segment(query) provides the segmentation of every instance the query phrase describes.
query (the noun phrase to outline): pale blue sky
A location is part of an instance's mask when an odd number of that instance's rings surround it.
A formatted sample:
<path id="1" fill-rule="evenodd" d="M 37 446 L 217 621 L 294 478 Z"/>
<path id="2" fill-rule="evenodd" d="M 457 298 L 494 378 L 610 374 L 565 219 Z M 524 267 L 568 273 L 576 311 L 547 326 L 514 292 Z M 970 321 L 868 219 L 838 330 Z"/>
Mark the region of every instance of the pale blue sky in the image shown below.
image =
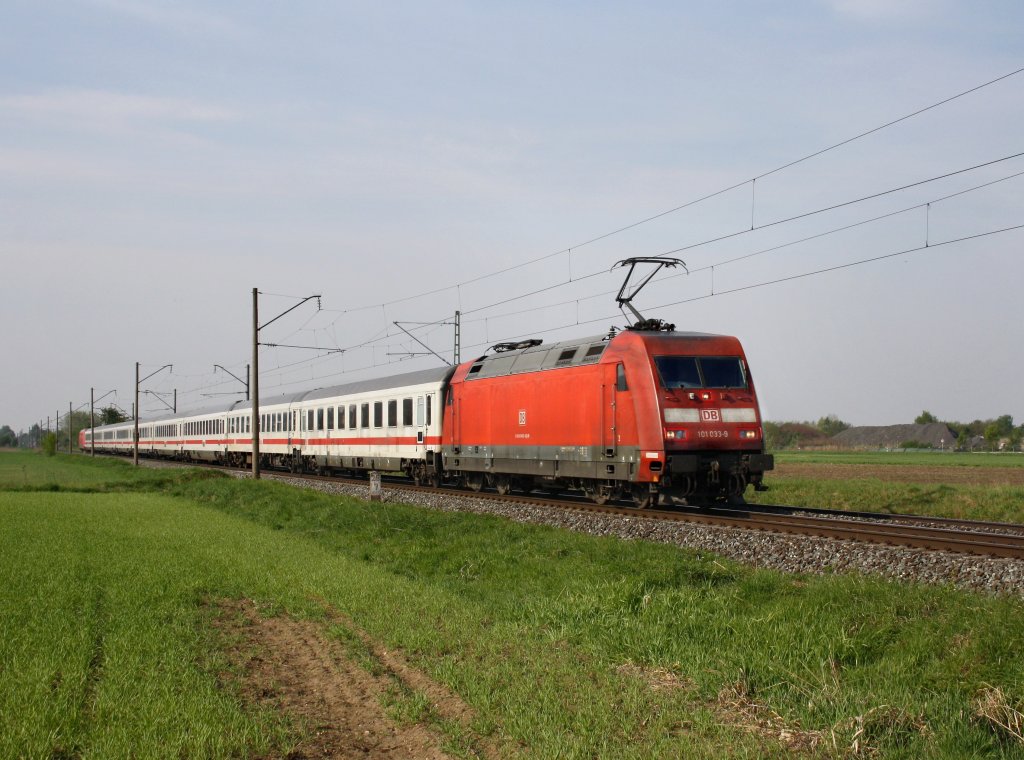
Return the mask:
<path id="1" fill-rule="evenodd" d="M 0 423 L 18 428 L 88 400 L 90 385 L 128 407 L 135 364 L 176 367 L 148 384 L 154 390 L 178 389 L 182 407 L 206 403 L 203 393 L 232 390 L 213 363 L 245 371 L 253 286 L 272 294 L 323 293 L 323 313 L 305 307 L 266 332 L 266 341 L 349 348 L 342 356 L 269 348 L 262 359 L 264 395 L 433 365 L 436 359 L 397 356 L 415 348 L 390 322 L 438 320 L 462 308 L 464 359 L 505 338 L 538 333 L 549 341 L 605 332 L 616 318 L 617 273 L 579 279 L 628 256 L 654 255 L 751 226 L 751 185 L 586 246 L 585 241 L 746 179 L 1024 66 L 1024 7 L 1018 2 L 968 3 L 861 0 L 791 3 L 160 3 L 149 0 L 74 0 L 56 3 L 4 2 L 0 35 L 0 355 L 5 357 Z M 736 334 L 746 347 L 768 419 L 812 419 L 831 413 L 858 424 L 908 422 L 926 407 L 941 418 L 1024 417 L 1019 390 L 1024 231 L 1010 232 L 782 284 L 682 303 L 712 293 L 716 293 L 919 246 L 938 242 L 1024 223 L 1024 176 L 882 221 L 729 265 L 726 260 L 918 204 L 1024 171 L 1024 157 L 850 207 L 681 252 L 694 273 L 654 284 L 636 302 L 641 310 L 692 330 Z M 757 182 L 752 219 L 759 225 L 1024 151 L 1024 73 Z M 450 326 L 423 330 L 422 339 L 450 355 Z M 469 280 L 570 247 L 575 250 L 495 277 Z M 292 303 L 268 294 L 262 306 L 268 317 Z M 489 304 L 549 286 L 546 292 L 489 309 Z"/>

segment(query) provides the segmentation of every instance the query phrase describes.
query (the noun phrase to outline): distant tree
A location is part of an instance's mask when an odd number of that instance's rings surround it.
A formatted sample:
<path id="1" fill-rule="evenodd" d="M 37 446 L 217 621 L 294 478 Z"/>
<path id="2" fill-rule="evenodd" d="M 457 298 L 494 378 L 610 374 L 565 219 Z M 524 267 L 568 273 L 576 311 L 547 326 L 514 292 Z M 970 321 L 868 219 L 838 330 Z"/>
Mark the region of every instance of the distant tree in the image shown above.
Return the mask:
<path id="1" fill-rule="evenodd" d="M 118 408 L 110 406 L 100 410 L 100 420 L 99 424 L 105 425 L 110 424 L 114 424 L 125 421 L 129 418 Z"/>
<path id="2" fill-rule="evenodd" d="M 969 433 L 966 427 L 962 427 L 957 436 L 957 448 L 962 450 L 968 447 L 970 439 Z"/>
<path id="3" fill-rule="evenodd" d="M 850 424 L 840 420 L 836 415 L 829 415 L 819 419 L 816 426 L 822 433 L 829 437 L 832 437 L 851 427 Z"/>
<path id="4" fill-rule="evenodd" d="M 48 456 L 54 456 L 57 449 L 57 435 L 52 432 L 47 432 L 42 436 L 41 443 L 41 447 L 44 453 Z"/>
<path id="5" fill-rule="evenodd" d="M 939 421 L 933 414 L 926 410 L 915 418 L 914 422 L 919 425 L 935 423 Z"/>
<path id="6" fill-rule="evenodd" d="M 0 426 L 0 447 L 15 447 L 18 442 L 17 436 L 14 432 L 8 425 Z"/>
<path id="7" fill-rule="evenodd" d="M 993 423 L 996 427 L 999 433 L 1000 437 L 1009 437 L 1013 430 L 1013 419 L 1012 415 L 1002 415 L 996 419 Z"/>
<path id="8" fill-rule="evenodd" d="M 998 447 L 998 443 L 1003 436 L 999 425 L 993 422 L 986 427 L 984 433 L 984 437 L 989 449 L 995 451 Z"/>
<path id="9" fill-rule="evenodd" d="M 905 449 L 931 449 L 935 448 L 931 444 L 913 440 L 908 440 L 900 443 L 898 448 Z"/>
<path id="10" fill-rule="evenodd" d="M 829 439 L 813 424 L 806 422 L 764 422 L 763 426 L 765 434 L 766 448 L 770 450 L 793 449 L 807 447 L 819 447 L 828 445 Z"/>

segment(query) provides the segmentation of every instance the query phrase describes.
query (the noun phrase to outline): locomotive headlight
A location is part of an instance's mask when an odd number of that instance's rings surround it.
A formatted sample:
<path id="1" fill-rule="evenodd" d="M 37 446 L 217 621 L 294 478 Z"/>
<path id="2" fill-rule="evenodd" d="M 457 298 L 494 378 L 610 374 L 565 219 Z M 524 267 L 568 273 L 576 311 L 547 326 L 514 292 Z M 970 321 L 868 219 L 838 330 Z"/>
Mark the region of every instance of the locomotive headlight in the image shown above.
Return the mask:
<path id="1" fill-rule="evenodd" d="M 686 440 L 687 436 L 687 430 L 668 430 L 666 429 L 664 434 L 665 440 Z"/>
<path id="2" fill-rule="evenodd" d="M 757 439 L 757 432 L 753 430 L 741 430 L 739 433 L 739 437 L 742 439 Z"/>

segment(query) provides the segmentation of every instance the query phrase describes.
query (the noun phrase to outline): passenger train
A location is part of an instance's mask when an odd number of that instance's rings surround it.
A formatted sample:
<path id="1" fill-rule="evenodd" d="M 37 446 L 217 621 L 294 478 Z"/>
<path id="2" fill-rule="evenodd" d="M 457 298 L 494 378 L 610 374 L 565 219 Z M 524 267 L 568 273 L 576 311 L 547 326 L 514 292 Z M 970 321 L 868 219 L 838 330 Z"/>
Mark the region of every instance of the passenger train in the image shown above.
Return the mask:
<path id="1" fill-rule="evenodd" d="M 630 329 L 546 346 L 539 339 L 495 346 L 485 355 L 454 367 L 432 369 L 261 399 L 260 408 L 260 465 L 298 472 L 402 472 L 417 483 L 465 485 L 471 489 L 581 491 L 597 503 L 625 498 L 642 508 L 659 504 L 708 504 L 723 500 L 740 502 L 748 486 L 764 491 L 764 473 L 773 469 L 773 456 L 766 454 L 762 424 L 754 383 L 740 342 L 734 337 L 660 329 Z M 236 401 L 190 412 L 139 419 L 139 455 L 242 466 L 252 464 L 251 402 Z M 124 422 L 81 433 L 80 447 L 125 454 L 133 452 L 133 422 Z"/>

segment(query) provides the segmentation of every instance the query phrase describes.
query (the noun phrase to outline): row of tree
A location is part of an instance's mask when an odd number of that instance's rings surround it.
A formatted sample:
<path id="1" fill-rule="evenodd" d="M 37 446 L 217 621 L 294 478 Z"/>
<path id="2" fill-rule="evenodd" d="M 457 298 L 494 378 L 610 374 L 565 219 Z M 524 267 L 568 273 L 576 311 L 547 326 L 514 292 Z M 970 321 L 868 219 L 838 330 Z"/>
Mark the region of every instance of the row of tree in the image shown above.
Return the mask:
<path id="1" fill-rule="evenodd" d="M 1024 425 L 1014 427 L 1012 415 L 1003 415 L 994 419 L 977 420 L 967 423 L 940 420 L 926 409 L 914 419 L 915 424 L 941 423 L 947 426 L 956 438 L 956 448 L 965 450 L 973 449 L 997 450 L 1001 448 L 1019 450 L 1024 439 Z M 832 437 L 851 427 L 848 423 L 833 415 L 820 418 L 817 422 L 765 422 L 764 427 L 768 448 L 775 449 L 828 446 Z"/>
<path id="2" fill-rule="evenodd" d="M 94 419 L 90 418 L 89 412 L 78 411 L 63 415 L 57 426 L 56 444 L 59 451 L 68 451 L 68 434 L 74 434 L 75 438 L 71 445 L 76 445 L 78 432 L 89 427 L 122 422 L 129 418 L 119 408 L 110 406 L 95 413 Z M 0 448 L 39 448 L 48 432 L 53 433 L 35 423 L 29 430 L 16 433 L 7 425 L 0 426 Z"/>

